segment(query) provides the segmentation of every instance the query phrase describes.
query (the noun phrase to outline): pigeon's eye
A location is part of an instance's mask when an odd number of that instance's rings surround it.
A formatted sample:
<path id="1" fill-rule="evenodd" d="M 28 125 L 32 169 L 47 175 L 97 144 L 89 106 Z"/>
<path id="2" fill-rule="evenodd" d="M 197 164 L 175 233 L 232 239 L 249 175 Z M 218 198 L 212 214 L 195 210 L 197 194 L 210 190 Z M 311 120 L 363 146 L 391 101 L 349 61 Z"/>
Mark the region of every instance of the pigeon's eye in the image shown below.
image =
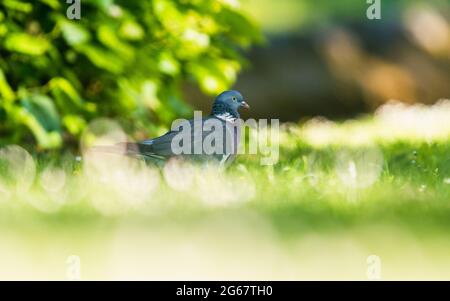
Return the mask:
<path id="1" fill-rule="evenodd" d="M 233 95 L 232 99 L 235 103 L 237 100 L 238 99 L 234 96 Z"/>

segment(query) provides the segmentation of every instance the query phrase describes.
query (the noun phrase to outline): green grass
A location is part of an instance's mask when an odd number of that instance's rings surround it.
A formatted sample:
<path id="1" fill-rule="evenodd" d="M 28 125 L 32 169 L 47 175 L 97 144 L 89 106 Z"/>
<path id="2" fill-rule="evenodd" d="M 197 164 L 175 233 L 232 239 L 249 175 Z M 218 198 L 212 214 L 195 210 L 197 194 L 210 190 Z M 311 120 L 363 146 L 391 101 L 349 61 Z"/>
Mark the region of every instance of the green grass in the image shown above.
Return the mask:
<path id="1" fill-rule="evenodd" d="M 82 259 L 82 279 L 366 279 L 367 257 L 373 253 L 381 258 L 383 279 L 450 279 L 450 259 L 448 255 L 450 226 L 450 136 L 447 102 L 436 107 L 408 109 L 403 107 L 368 118 L 340 123 L 313 121 L 300 125 L 291 124 L 282 126 L 279 162 L 273 166 L 260 166 L 258 155 L 242 155 L 225 173 L 213 168 L 201 168 L 174 163 L 161 170 L 148 167 L 138 162 L 114 156 L 97 158 L 94 165 L 86 157 L 82 164 L 69 155 L 61 159 L 40 155 L 36 156 L 36 177 L 31 167 L 23 174 L 23 158 L 14 171 L 3 162 L 0 210 L 0 278 L 33 279 L 64 279 L 66 275 L 66 257 L 75 253 Z M 394 113 L 398 121 L 395 127 L 387 116 Z M 414 117 L 414 126 L 405 121 L 405 116 Z"/>

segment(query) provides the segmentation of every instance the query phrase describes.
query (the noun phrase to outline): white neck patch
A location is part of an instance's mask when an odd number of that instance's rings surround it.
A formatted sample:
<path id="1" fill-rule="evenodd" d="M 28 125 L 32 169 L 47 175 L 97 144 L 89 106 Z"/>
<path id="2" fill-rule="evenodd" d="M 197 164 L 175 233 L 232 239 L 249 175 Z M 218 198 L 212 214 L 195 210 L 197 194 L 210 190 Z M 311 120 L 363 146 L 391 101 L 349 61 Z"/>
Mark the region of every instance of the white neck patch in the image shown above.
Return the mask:
<path id="1" fill-rule="evenodd" d="M 235 122 L 237 118 L 230 114 L 231 113 L 226 112 L 225 113 L 213 115 L 216 117 L 225 121 L 231 122 Z"/>

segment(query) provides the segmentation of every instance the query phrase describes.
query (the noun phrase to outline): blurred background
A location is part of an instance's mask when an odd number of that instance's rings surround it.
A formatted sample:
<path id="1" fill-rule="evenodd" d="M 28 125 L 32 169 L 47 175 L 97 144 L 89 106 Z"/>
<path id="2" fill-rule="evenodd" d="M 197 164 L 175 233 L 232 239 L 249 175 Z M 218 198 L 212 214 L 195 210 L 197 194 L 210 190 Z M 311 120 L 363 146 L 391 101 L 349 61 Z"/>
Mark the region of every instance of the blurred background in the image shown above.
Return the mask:
<path id="1" fill-rule="evenodd" d="M 446 1 L 381 1 L 381 20 L 368 20 L 365 13 L 368 6 L 365 1 L 346 0 L 342 1 L 250 0 L 242 2 L 244 9 L 261 24 L 266 37 L 265 47 L 255 47 L 248 56 L 252 67 L 238 78 L 236 87 L 244 91 L 250 102 L 255 103 L 253 114 L 258 117 L 266 116 L 283 120 L 296 121 L 305 116 L 321 115 L 334 119 L 338 118 L 353 117 L 357 114 L 371 112 L 382 104 L 393 100 L 409 103 L 420 103 L 431 104 L 450 95 L 450 3 Z"/>
<path id="2" fill-rule="evenodd" d="M 163 0 L 141 1 L 85 0 L 82 4 L 81 20 L 70 20 L 67 16 L 69 5 L 56 0 L 23 1 L 3 0 L 0 4 L 0 144 L 20 143 L 36 146 L 40 149 L 76 148 L 81 134 L 89 122 L 98 117 L 115 118 L 135 140 L 159 134 L 166 130 L 175 118 L 192 116 L 192 109 L 200 109 L 209 113 L 212 99 L 218 93 L 231 87 L 241 90 L 252 105 L 252 111 L 243 117 L 279 118 L 283 121 L 297 121 L 303 118 L 317 115 L 340 119 L 374 111 L 381 104 L 391 101 L 431 104 L 450 95 L 450 3 L 444 0 L 428 0 L 382 1 L 381 20 L 370 20 L 366 17 L 367 1 L 353 0 L 332 1 L 322 0 L 267 0 L 173 1 Z"/>

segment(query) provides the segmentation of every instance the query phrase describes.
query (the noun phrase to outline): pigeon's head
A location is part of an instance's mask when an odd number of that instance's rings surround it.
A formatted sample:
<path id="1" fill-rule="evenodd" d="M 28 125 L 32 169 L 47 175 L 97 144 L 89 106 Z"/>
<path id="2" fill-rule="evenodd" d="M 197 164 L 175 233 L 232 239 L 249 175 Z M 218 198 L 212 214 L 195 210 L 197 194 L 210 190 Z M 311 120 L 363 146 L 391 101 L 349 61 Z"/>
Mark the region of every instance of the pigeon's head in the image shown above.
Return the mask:
<path id="1" fill-rule="evenodd" d="M 238 112 L 239 107 L 243 107 L 249 109 L 249 105 L 245 102 L 243 97 L 240 92 L 233 90 L 223 92 L 216 97 L 213 106 L 212 114 L 218 116 L 230 116 L 233 118 L 239 118 L 240 116 Z"/>

